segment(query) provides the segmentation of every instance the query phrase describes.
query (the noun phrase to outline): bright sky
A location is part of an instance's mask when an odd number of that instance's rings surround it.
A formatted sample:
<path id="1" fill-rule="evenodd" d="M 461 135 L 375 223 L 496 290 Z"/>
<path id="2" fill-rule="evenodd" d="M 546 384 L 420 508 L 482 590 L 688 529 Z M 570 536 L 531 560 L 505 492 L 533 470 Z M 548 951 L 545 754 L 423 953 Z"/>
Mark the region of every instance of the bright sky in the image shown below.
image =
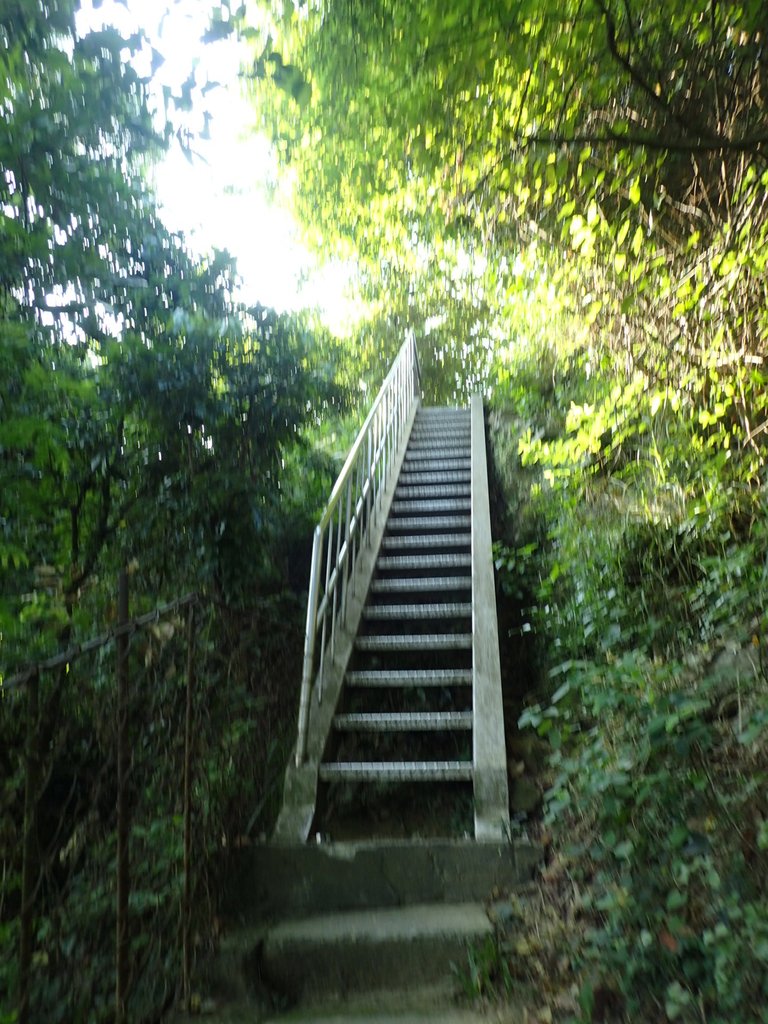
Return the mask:
<path id="1" fill-rule="evenodd" d="M 94 11 L 93 0 L 83 0 L 77 24 L 83 30 L 110 22 L 126 35 L 141 28 L 165 60 L 156 73 L 158 95 L 163 84 L 178 88 L 196 64 L 196 80 L 200 88 L 208 81 L 222 83 L 203 97 L 199 89 L 192 92 L 196 128 L 203 129 L 203 109 L 209 113 L 209 139 L 194 139 L 191 163 L 178 145 L 157 170 L 156 187 L 167 227 L 184 232 L 192 249 L 202 254 L 214 247 L 227 250 L 236 257 L 243 284 L 239 297 L 247 303 L 260 302 L 281 311 L 317 306 L 330 329 L 339 330 L 354 313 L 354 305 L 345 295 L 348 273 L 338 265 L 321 268 L 301 242 L 280 186 L 273 202 L 268 193 L 277 180 L 277 169 L 267 140 L 248 131 L 255 114 L 241 94 L 238 78 L 240 52 L 234 39 L 205 44 L 201 41 L 216 3 L 210 0 L 107 0 Z"/>

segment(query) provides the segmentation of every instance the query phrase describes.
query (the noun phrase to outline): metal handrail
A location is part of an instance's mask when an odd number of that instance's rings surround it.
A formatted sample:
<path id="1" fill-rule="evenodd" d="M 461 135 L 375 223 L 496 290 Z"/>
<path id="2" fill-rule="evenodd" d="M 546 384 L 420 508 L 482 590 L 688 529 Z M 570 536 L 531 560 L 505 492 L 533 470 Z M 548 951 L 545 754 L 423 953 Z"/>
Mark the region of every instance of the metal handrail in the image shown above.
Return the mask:
<path id="1" fill-rule="evenodd" d="M 403 344 L 364 422 L 333 488 L 326 508 L 315 530 L 310 575 L 296 754 L 296 765 L 300 767 L 306 756 L 308 723 L 314 676 L 318 702 L 322 700 L 323 678 L 326 657 L 334 658 L 337 626 L 346 616 L 348 590 L 356 569 L 358 556 L 369 536 L 381 494 L 387 485 L 391 468 L 414 400 L 420 389 L 420 371 L 414 337 L 410 336 Z M 319 635 L 319 666 L 315 675 L 315 658 Z M 324 575 L 323 591 L 321 599 L 321 579 Z"/>

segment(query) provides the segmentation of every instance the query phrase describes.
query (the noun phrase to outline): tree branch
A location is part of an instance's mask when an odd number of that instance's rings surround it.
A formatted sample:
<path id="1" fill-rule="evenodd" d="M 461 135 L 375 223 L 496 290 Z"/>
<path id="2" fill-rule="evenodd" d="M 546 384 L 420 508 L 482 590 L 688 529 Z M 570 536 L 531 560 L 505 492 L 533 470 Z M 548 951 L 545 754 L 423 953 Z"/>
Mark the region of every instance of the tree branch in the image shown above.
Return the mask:
<path id="1" fill-rule="evenodd" d="M 627 147 L 683 153 L 737 153 L 746 152 L 765 159 L 766 155 L 763 151 L 768 145 L 768 131 L 738 138 L 729 138 L 698 135 L 691 138 L 669 137 L 620 132 L 608 130 L 604 133 L 581 132 L 566 138 L 557 134 L 538 133 L 525 136 L 518 140 L 520 146 L 532 145 L 561 146 L 591 145 L 622 148 Z"/>

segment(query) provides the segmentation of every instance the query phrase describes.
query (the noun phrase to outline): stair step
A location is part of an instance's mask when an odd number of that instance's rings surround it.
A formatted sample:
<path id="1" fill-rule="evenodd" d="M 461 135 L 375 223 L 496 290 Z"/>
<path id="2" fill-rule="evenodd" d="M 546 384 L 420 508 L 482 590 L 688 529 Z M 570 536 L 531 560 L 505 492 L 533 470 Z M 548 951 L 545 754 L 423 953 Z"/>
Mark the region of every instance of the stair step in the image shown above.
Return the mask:
<path id="1" fill-rule="evenodd" d="M 446 669 L 397 670 L 361 670 L 346 673 L 345 685 L 355 688 L 421 688 L 457 686 L 472 686 L 472 670 L 452 668 Z"/>
<path id="2" fill-rule="evenodd" d="M 405 454 L 405 461 L 409 463 L 415 461 L 423 461 L 429 459 L 440 461 L 449 460 L 457 460 L 462 461 L 471 460 L 471 445 L 469 441 L 456 444 L 427 443 L 420 441 L 410 441 Z"/>
<path id="3" fill-rule="evenodd" d="M 361 651 L 376 652 L 399 651 L 421 651 L 428 652 L 452 650 L 466 650 L 472 648 L 472 634 L 417 634 L 379 635 L 358 637 L 355 642 L 356 649 Z"/>
<path id="4" fill-rule="evenodd" d="M 431 530 L 447 530 L 451 529 L 462 530 L 469 530 L 471 526 L 471 516 L 402 517 L 392 516 L 388 521 L 387 525 L 388 531 L 397 530 L 408 531 Z"/>
<path id="5" fill-rule="evenodd" d="M 436 430 L 437 431 L 426 433 L 412 432 L 407 447 L 406 455 L 411 455 L 415 449 L 430 449 L 441 450 L 443 453 L 442 457 L 454 458 L 464 454 L 465 450 L 471 455 L 471 432 L 456 434 L 452 432 Z"/>
<path id="6" fill-rule="evenodd" d="M 417 535 L 390 536 L 383 538 L 382 547 L 387 550 L 397 550 L 405 548 L 467 547 L 471 545 L 471 533 L 466 531 L 461 533 L 445 534 L 436 533 Z"/>
<path id="7" fill-rule="evenodd" d="M 435 553 L 437 554 L 383 556 L 378 559 L 377 566 L 378 570 L 411 570 L 453 568 L 471 568 L 471 554 L 449 554 Z"/>
<path id="8" fill-rule="evenodd" d="M 414 456 L 422 457 L 427 456 L 433 459 L 471 459 L 471 447 L 469 438 L 463 439 L 437 434 L 433 437 L 424 436 L 412 438 L 409 442 L 406 454 L 407 463 L 411 462 Z"/>
<path id="9" fill-rule="evenodd" d="M 393 604 L 368 606 L 363 610 L 363 615 L 366 620 L 396 620 L 462 618 L 471 617 L 472 607 L 470 602 L 447 602 L 443 603 L 407 604 Z"/>
<path id="10" fill-rule="evenodd" d="M 471 590 L 471 575 L 458 575 L 444 577 L 397 578 L 373 580 L 371 584 L 371 591 L 377 593 L 425 593 L 444 591 L 454 591 Z"/>
<path id="11" fill-rule="evenodd" d="M 453 417 L 458 416 L 469 418 L 469 411 L 466 406 L 422 406 L 417 414 L 417 420 L 423 419 L 427 420 L 438 419 L 449 416 Z"/>
<path id="12" fill-rule="evenodd" d="M 439 452 L 441 458 L 457 458 L 464 455 L 465 448 L 471 458 L 470 436 L 460 437 L 442 433 L 435 433 L 435 435 L 425 435 L 412 437 L 407 448 L 408 454 L 421 453 L 427 450 Z"/>
<path id="13" fill-rule="evenodd" d="M 493 890 L 505 892 L 529 881 L 542 854 L 542 849 L 522 842 L 477 842 L 473 839 L 430 839 L 423 839 L 279 844 L 259 843 L 240 845 L 229 850 L 227 882 L 223 894 L 225 919 L 252 923 L 262 936 L 265 921 L 311 916 L 355 908 L 369 914 L 372 908 L 397 907 L 429 902 L 484 901 Z M 226 928 L 223 941 L 233 933 Z"/>
<path id="14" fill-rule="evenodd" d="M 323 782 L 344 781 L 399 782 L 404 781 L 472 781 L 472 763 L 468 761 L 445 761 L 331 762 L 319 765 L 319 777 Z"/>
<path id="15" fill-rule="evenodd" d="M 432 464 L 450 460 L 461 463 L 460 468 L 471 465 L 470 449 L 466 448 L 466 453 L 450 448 L 424 448 L 422 449 L 409 450 L 404 461 L 404 467 L 409 469 L 427 467 Z"/>
<path id="16" fill-rule="evenodd" d="M 265 937 L 253 969 L 259 981 L 295 1000 L 299 997 L 331 997 L 346 1004 L 350 993 L 387 992 L 395 983 L 405 990 L 451 980 L 451 962 L 465 962 L 468 943 L 479 945 L 493 937 L 493 927 L 481 902 L 457 904 L 412 905 L 385 909 L 372 908 L 284 921 L 272 926 Z M 380 1010 L 382 995 L 374 1016 L 359 1011 L 341 1015 L 337 1009 L 324 1015 L 313 1015 L 305 1007 L 299 1018 L 316 1024 L 346 1021 L 381 1024 L 389 1018 Z M 424 1020 L 422 1013 L 399 1014 L 389 1019 L 406 1024 Z M 450 1007 L 445 1014 L 432 1016 L 432 1024 L 443 1020 L 453 1024 Z"/>
<path id="17" fill-rule="evenodd" d="M 450 499 L 446 498 L 416 499 L 411 498 L 398 500 L 396 496 L 392 503 L 391 514 L 396 515 L 400 514 L 443 513 L 458 513 L 471 511 L 471 504 L 469 496 L 465 498 Z"/>
<path id="18" fill-rule="evenodd" d="M 437 499 L 443 497 L 470 497 L 471 492 L 469 483 L 463 484 L 444 484 L 436 483 L 430 486 L 420 486 L 404 484 L 398 484 L 395 497 L 403 499 Z"/>
<path id="19" fill-rule="evenodd" d="M 414 425 L 411 432 L 410 439 L 419 439 L 426 437 L 455 438 L 465 440 L 471 436 L 471 426 L 468 422 L 464 424 L 447 422 L 443 423 L 421 424 L 417 422 Z"/>
<path id="20" fill-rule="evenodd" d="M 455 712 L 374 713 L 350 713 L 337 715 L 334 719 L 334 727 L 339 731 L 384 732 L 445 731 L 472 730 L 472 711 Z"/>
<path id="21" fill-rule="evenodd" d="M 434 459 L 418 459 L 410 458 L 407 453 L 402 465 L 403 470 L 417 469 L 422 469 L 426 472 L 441 469 L 469 469 L 473 463 L 470 455 L 462 456 L 445 455 Z"/>
<path id="22" fill-rule="evenodd" d="M 471 483 L 471 476 L 469 469 L 452 471 L 427 469 L 411 470 L 406 467 L 400 474 L 399 482 L 411 485 L 427 485 L 457 483 Z"/>

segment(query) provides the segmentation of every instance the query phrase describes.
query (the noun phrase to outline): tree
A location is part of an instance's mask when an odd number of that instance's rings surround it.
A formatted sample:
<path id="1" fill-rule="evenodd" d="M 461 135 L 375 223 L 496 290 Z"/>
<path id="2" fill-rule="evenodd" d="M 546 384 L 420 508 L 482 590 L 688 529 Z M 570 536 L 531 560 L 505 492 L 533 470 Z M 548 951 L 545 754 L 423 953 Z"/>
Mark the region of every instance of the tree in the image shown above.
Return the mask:
<path id="1" fill-rule="evenodd" d="M 496 324 L 514 317 L 509 305 L 528 301 L 528 280 L 517 272 L 518 259 L 533 250 L 536 274 L 549 276 L 579 314 L 612 336 L 622 365 L 638 366 L 657 378 L 671 371 L 676 379 L 710 359 L 737 359 L 760 348 L 764 331 L 766 128 L 760 97 L 767 83 L 763 47 L 765 13 L 761 3 L 727 5 L 691 0 L 658 7 L 634 0 L 561 3 L 454 2 L 449 11 L 429 0 L 414 4 L 391 0 L 369 11 L 335 1 L 308 7 L 267 3 L 272 19 L 267 38 L 247 29 L 254 42 L 253 77 L 262 126 L 271 130 L 284 161 L 296 170 L 298 209 L 313 236 L 327 246 L 353 248 L 375 287 L 386 295 L 394 279 L 418 280 L 462 274 L 468 256 L 490 268 L 482 293 Z M 713 321 L 723 327 L 715 357 Z"/>
<path id="2" fill-rule="evenodd" d="M 5 685 L 15 671 L 77 645 L 113 625 L 117 568 L 129 568 L 133 612 L 143 612 L 191 590 L 200 593 L 194 717 L 194 888 L 205 892 L 222 839 L 269 827 L 287 724 L 293 725 L 293 692 L 285 677 L 298 684 L 302 609 L 295 593 L 309 567 L 292 565 L 321 501 L 330 471 L 328 458 L 301 459 L 307 432 L 325 410 L 342 407 L 344 392 L 332 382 L 335 344 L 305 316 L 279 316 L 267 308 L 242 309 L 233 299 L 237 270 L 226 252 L 196 258 L 162 223 L 145 173 L 175 130 L 148 111 L 147 86 L 127 58 L 144 44 L 110 29 L 77 36 L 74 0 L 11 0 L 0 7 L 0 861 L 0 990 L 16 995 L 22 849 L 33 848 L 33 1020 L 112 1020 L 115 707 L 113 653 L 107 647 L 40 675 L 39 701 L 25 700 L 30 690 Z M 186 631 L 175 616 L 133 640 L 130 657 L 136 680 L 131 708 L 132 765 L 129 782 L 135 856 L 132 879 L 131 1020 L 156 1019 L 179 977 L 178 922 L 182 865 L 180 778 L 184 765 Z M 32 816 L 24 818 L 25 756 L 35 746 L 38 771 L 28 770 Z M 212 906 L 197 900 L 201 930 Z"/>

